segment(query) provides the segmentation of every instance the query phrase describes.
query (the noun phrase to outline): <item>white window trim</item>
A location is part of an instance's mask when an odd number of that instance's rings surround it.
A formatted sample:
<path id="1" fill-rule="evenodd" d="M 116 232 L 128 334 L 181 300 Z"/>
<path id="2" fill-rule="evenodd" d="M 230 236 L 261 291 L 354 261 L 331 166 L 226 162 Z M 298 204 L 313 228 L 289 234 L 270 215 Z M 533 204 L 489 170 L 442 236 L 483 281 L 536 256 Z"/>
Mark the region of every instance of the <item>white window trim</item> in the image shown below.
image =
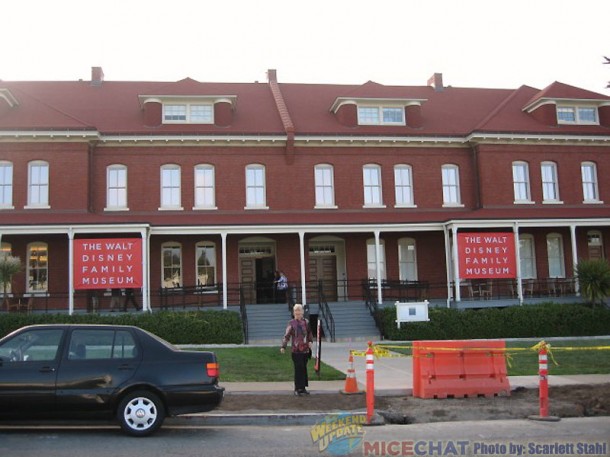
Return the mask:
<path id="1" fill-rule="evenodd" d="M 411 237 L 404 237 L 399 239 L 397 244 L 398 248 L 398 254 L 399 276 L 399 280 L 404 281 L 418 281 L 419 275 L 418 271 L 417 250 L 417 243 L 415 239 Z M 402 248 L 406 247 L 408 251 L 408 246 L 413 246 L 414 254 L 414 268 L 415 278 L 413 279 L 403 278 L 401 275 L 401 264 L 409 264 L 410 262 L 403 261 L 401 256 Z"/>
<path id="2" fill-rule="evenodd" d="M 196 243 L 195 248 L 195 269 L 196 287 L 212 287 L 198 284 L 199 278 L 198 269 L 199 269 L 197 252 L 199 248 L 213 248 L 215 257 L 217 254 L 217 248 L 216 243 L 209 241 L 201 241 Z M 213 285 L 217 285 L 217 280 L 218 268 L 216 258 L 214 258 L 214 263 L 211 267 L 214 271 Z"/>
<path id="3" fill-rule="evenodd" d="M 522 271 L 522 279 L 536 279 L 537 277 L 536 253 L 534 236 L 530 234 L 519 234 L 519 241 L 527 239 L 530 244 L 531 242 L 532 252 L 532 276 L 524 276 Z M 520 255 L 521 259 L 521 262 L 523 262 L 523 256 Z"/>
<path id="4" fill-rule="evenodd" d="M 13 199 L 14 193 L 14 164 L 9 161 L 0 161 L 0 167 L 10 167 L 11 171 L 10 197 L 10 203 L 6 204 L 0 203 L 0 210 L 7 210 L 14 209 Z"/>
<path id="5" fill-rule="evenodd" d="M 197 187 L 196 182 L 197 170 L 202 169 L 211 170 L 213 175 L 213 184 L 212 188 L 213 194 L 213 198 L 214 202 L 212 206 L 193 206 L 192 210 L 197 211 L 202 211 L 217 210 L 218 208 L 216 204 L 216 171 L 214 165 L 206 164 L 199 164 L 194 167 L 194 184 L 193 182 L 194 190 L 194 201 L 196 205 L 196 193 Z"/>
<path id="6" fill-rule="evenodd" d="M 542 197 L 543 199 L 542 204 L 553 205 L 561 204 L 565 203 L 560 199 L 559 185 L 559 181 L 558 168 L 556 163 L 551 161 L 545 161 L 540 164 L 541 175 Z M 545 199 L 544 190 L 545 184 L 543 176 L 544 175 L 543 170 L 544 166 L 552 166 L 553 168 L 555 181 L 554 182 L 555 191 L 557 198 L 555 199 Z"/>
<path id="7" fill-rule="evenodd" d="M 369 208 L 382 209 L 387 207 L 383 202 L 383 180 L 381 166 L 377 164 L 366 164 L 362 166 L 363 190 L 363 197 L 364 201 L 363 204 L 363 208 L 371 209 Z M 380 203 L 366 203 L 366 188 L 375 186 L 367 186 L 365 175 L 365 169 L 374 169 L 378 172 L 379 184 L 379 189 Z"/>
<path id="8" fill-rule="evenodd" d="M 442 208 L 460 208 L 466 206 L 462 203 L 461 196 L 461 186 L 460 173 L 459 166 L 454 164 L 444 164 L 441 168 L 441 187 L 442 185 L 441 193 L 443 201 Z M 456 172 L 457 199 L 457 202 L 445 202 L 445 193 L 444 191 L 445 185 L 443 174 L 444 169 L 454 169 Z"/>
<path id="9" fill-rule="evenodd" d="M 27 244 L 26 251 L 27 255 L 27 259 L 25 267 L 26 274 L 26 278 L 31 278 L 31 268 L 30 264 L 31 252 L 33 248 L 38 247 L 45 247 L 47 256 L 46 267 L 46 286 L 44 289 L 36 290 L 31 288 L 30 280 L 27 281 L 26 288 L 27 293 L 33 295 L 44 294 L 48 293 L 49 287 L 49 248 L 47 242 L 42 242 L 36 241 Z"/>
<path id="10" fill-rule="evenodd" d="M 406 118 L 405 109 L 404 105 L 399 106 L 389 105 L 377 105 L 357 104 L 357 111 L 358 125 L 370 125 L 393 126 L 406 126 Z M 383 109 L 402 109 L 402 122 L 384 122 L 383 117 Z M 379 122 L 369 122 L 361 121 L 360 114 L 360 108 L 364 108 L 371 109 L 376 108 L 378 111 L 378 116 Z"/>
<path id="11" fill-rule="evenodd" d="M 162 120 L 163 124 L 214 124 L 214 104 L 212 103 L 181 102 L 164 102 L 162 106 Z M 211 117 L 209 120 L 199 121 L 195 121 L 191 120 L 191 106 L 205 106 L 211 108 Z M 166 106 L 185 106 L 185 120 L 168 120 L 164 117 L 166 116 L 165 109 Z"/>
<path id="12" fill-rule="evenodd" d="M 182 203 L 182 184 L 181 173 L 182 171 L 180 165 L 174 164 L 165 164 L 160 167 L 160 192 L 159 196 L 160 200 L 160 205 L 158 209 L 160 211 L 180 211 L 184 210 Z M 163 169 L 178 169 L 179 185 L 180 192 L 179 199 L 179 204 L 177 205 L 163 206 L 163 192 L 164 188 L 163 183 Z"/>
<path id="13" fill-rule="evenodd" d="M 335 194 L 334 171 L 334 167 L 329 164 L 318 164 L 314 166 L 314 198 L 315 200 L 314 209 L 338 209 L 335 200 Z M 324 187 L 318 185 L 317 179 L 317 170 L 330 170 L 331 187 L 332 198 L 332 202 L 328 204 L 319 204 L 317 200 L 317 191 L 318 187 Z"/>
<path id="14" fill-rule="evenodd" d="M 407 164 L 398 164 L 394 166 L 394 193 L 395 201 L 394 208 L 417 208 L 417 205 L 415 204 L 414 189 L 414 178 L 412 166 Z M 408 169 L 410 177 L 411 182 L 410 183 L 410 196 L 413 203 L 409 204 L 399 203 L 396 202 L 396 189 L 397 185 L 396 180 L 396 173 L 397 169 Z"/>
<path id="15" fill-rule="evenodd" d="M 527 189 L 527 193 L 528 199 L 514 199 L 513 204 L 519 205 L 524 204 L 532 204 L 536 203 L 531 199 L 531 185 L 529 171 L 529 164 L 524 161 L 514 161 L 511 165 L 511 170 L 513 178 L 512 183 L 513 181 L 513 197 L 515 197 L 515 192 L 514 188 L 515 184 L 515 179 L 514 170 L 515 166 L 524 166 L 526 173 L 526 181 L 525 181 Z"/>
<path id="16" fill-rule="evenodd" d="M 46 161 L 39 160 L 35 160 L 28 163 L 27 203 L 24 207 L 24 209 L 50 209 L 50 164 Z M 31 167 L 33 166 L 42 165 L 46 165 L 47 171 L 47 181 L 46 185 L 47 189 L 47 204 L 31 204 L 31 192 L 32 188 Z"/>
<path id="17" fill-rule="evenodd" d="M 580 104 L 558 104 L 557 107 L 557 120 L 558 124 L 563 125 L 599 125 L 599 111 L 597 106 L 588 105 Z M 596 116 L 596 121 L 593 122 L 589 121 L 581 121 L 580 118 L 579 109 L 583 108 L 591 109 L 595 110 Z M 575 117 L 575 121 L 569 121 L 563 120 L 559 118 L 559 108 L 569 108 L 574 110 Z"/>
<path id="18" fill-rule="evenodd" d="M 266 167 L 261 164 L 250 164 L 245 167 L 245 190 L 246 206 L 244 206 L 244 210 L 268 210 L 269 208 L 267 205 L 267 186 L 266 182 L 267 178 L 266 173 Z M 263 174 L 263 203 L 260 205 L 248 205 L 248 188 L 253 186 L 248 186 L 248 170 L 262 170 Z"/>
<path id="19" fill-rule="evenodd" d="M 161 266 L 160 279 L 162 288 L 169 288 L 163 284 L 165 284 L 165 280 L 164 275 L 165 271 L 164 260 L 164 249 L 172 249 L 176 246 L 179 250 L 180 254 L 180 266 L 179 264 L 180 272 L 180 280 L 179 285 L 173 287 L 183 287 L 184 276 L 183 259 L 183 247 L 181 243 L 173 241 L 168 241 L 161 244 L 161 254 L 160 258 L 161 262 L 160 268 Z"/>
<path id="20" fill-rule="evenodd" d="M 546 235 L 547 251 L 548 278 L 565 278 L 566 276 L 565 254 L 564 247 L 564 243 L 562 235 L 558 233 L 550 233 Z M 550 271 L 551 267 L 551 259 L 548 248 L 548 244 L 551 239 L 559 240 L 559 244 L 558 246 L 560 250 L 560 255 L 559 259 L 561 263 L 560 267 L 561 271 L 561 276 L 552 276 Z"/>
<path id="21" fill-rule="evenodd" d="M 127 204 L 128 198 L 128 181 L 127 166 L 120 164 L 109 165 L 106 169 L 106 206 L 104 209 L 105 212 L 124 211 L 129 211 L 129 208 Z M 126 194 L 124 206 L 109 206 L 109 196 L 108 194 L 110 189 L 109 184 L 109 175 L 112 170 L 121 170 L 121 169 L 125 171 L 125 190 Z"/>
<path id="22" fill-rule="evenodd" d="M 581 182 L 583 194 L 583 204 L 603 204 L 604 202 L 600 199 L 599 188 L 599 183 L 597 170 L 597 166 L 595 162 L 587 161 L 581 163 Z M 595 191 L 598 197 L 597 199 L 590 199 L 588 200 L 584 198 L 584 181 L 582 181 L 582 170 L 583 166 L 588 166 L 593 168 L 595 181 L 594 180 Z"/>

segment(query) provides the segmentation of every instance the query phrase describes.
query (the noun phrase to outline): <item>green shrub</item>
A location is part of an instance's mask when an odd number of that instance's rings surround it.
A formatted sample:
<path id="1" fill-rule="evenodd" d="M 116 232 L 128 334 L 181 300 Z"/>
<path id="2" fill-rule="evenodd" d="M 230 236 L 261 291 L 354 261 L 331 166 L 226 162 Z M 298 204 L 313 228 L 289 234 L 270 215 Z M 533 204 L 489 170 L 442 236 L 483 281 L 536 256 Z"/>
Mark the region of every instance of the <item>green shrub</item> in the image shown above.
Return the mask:
<path id="1" fill-rule="evenodd" d="M 400 330 L 395 326 L 396 312 L 394 308 L 386 308 L 378 311 L 384 330 L 384 338 L 391 340 L 408 340 L 482 339 L 501 338 L 516 338 L 564 336 L 584 336 L 607 335 L 610 328 L 610 309 L 590 306 L 582 304 L 564 304 L 547 303 L 536 305 L 514 306 L 503 308 L 488 308 L 476 310 L 459 310 L 451 308 L 430 308 L 429 313 L 430 322 L 403 323 Z"/>
<path id="2" fill-rule="evenodd" d="M 14 330 L 26 325 L 55 323 L 133 325 L 149 331 L 174 344 L 243 344 L 242 324 L 238 313 L 231 311 L 208 310 L 192 312 L 166 312 L 107 315 L 85 314 L 75 314 L 71 316 L 66 314 L 21 314 L 13 313 L 0 315 L 0 336 L 4 336 Z"/>

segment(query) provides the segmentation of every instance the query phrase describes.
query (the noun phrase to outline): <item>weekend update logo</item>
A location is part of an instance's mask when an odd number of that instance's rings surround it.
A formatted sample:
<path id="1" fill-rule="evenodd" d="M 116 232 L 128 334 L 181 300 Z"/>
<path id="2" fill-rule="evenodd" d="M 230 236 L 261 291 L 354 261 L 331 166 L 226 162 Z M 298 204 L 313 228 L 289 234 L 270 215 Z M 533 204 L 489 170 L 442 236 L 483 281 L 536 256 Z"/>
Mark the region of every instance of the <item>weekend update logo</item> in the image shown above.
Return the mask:
<path id="1" fill-rule="evenodd" d="M 317 445 L 320 452 L 327 452 L 336 456 L 348 455 L 361 445 L 364 434 L 363 425 L 367 423 L 365 414 L 360 415 L 347 413 L 336 416 L 328 416 L 323 420 L 315 424 L 311 429 L 310 433 L 313 443 Z"/>

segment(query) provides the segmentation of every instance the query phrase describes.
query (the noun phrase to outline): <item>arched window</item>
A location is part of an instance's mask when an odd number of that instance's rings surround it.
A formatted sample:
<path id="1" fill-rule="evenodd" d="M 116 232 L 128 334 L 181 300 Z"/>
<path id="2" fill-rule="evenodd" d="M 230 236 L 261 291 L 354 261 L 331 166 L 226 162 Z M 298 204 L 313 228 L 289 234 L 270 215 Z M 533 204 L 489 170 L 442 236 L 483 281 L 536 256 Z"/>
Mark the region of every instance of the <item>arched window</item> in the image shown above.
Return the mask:
<path id="1" fill-rule="evenodd" d="M 395 195 L 395 203 L 396 207 L 414 207 L 413 186 L 412 166 L 401 164 L 394 167 Z"/>
<path id="2" fill-rule="evenodd" d="M 33 161 L 28 164 L 28 207 L 37 208 L 49 208 L 49 164 L 44 161 Z"/>
<path id="3" fill-rule="evenodd" d="M 195 209 L 216 209 L 215 196 L 215 169 L 213 165 L 203 164 L 195 166 L 194 173 Z"/>
<path id="4" fill-rule="evenodd" d="M 557 166 L 555 162 L 541 162 L 541 169 L 542 185 L 543 195 L 543 202 L 560 203 L 558 179 Z"/>
<path id="5" fill-rule="evenodd" d="M 328 164 L 320 164 L 315 166 L 314 170 L 315 188 L 315 208 L 331 208 L 335 207 L 334 176 L 333 166 Z"/>
<path id="6" fill-rule="evenodd" d="M 162 287 L 167 288 L 178 287 L 182 287 L 183 283 L 182 270 L 182 248 L 180 243 L 174 242 L 167 242 L 162 244 Z"/>
<path id="7" fill-rule="evenodd" d="M 459 169 L 458 165 L 448 164 L 442 165 L 442 176 L 443 198 L 443 206 L 460 206 L 461 204 L 460 188 Z"/>
<path id="8" fill-rule="evenodd" d="M 211 286 L 216 284 L 216 248 L 215 243 L 209 242 L 199 242 L 196 246 L 196 270 L 197 286 Z"/>
<path id="9" fill-rule="evenodd" d="M 107 166 L 107 198 L 106 209 L 116 210 L 119 209 L 127 209 L 127 167 L 120 164 L 115 164 Z"/>
<path id="10" fill-rule="evenodd" d="M 402 238 L 398 240 L 399 258 L 399 279 L 402 281 L 418 281 L 416 246 L 416 240 L 412 238 Z"/>
<path id="11" fill-rule="evenodd" d="M 581 165 L 581 170 L 583 194 L 583 203 L 600 203 L 600 199 L 598 187 L 597 169 L 595 163 L 591 162 L 583 162 Z"/>
<path id="12" fill-rule="evenodd" d="M 171 164 L 161 166 L 161 205 L 160 209 L 166 209 L 181 210 L 181 169 L 179 165 Z"/>
<path id="13" fill-rule="evenodd" d="M 512 166 L 514 197 L 514 203 L 527 203 L 531 202 L 529 171 L 529 167 L 527 162 L 519 161 L 514 161 Z"/>
<path id="14" fill-rule="evenodd" d="M 267 209 L 266 202 L 266 187 L 265 166 L 258 164 L 253 164 L 246 166 L 246 208 Z"/>
<path id="15" fill-rule="evenodd" d="M 26 268 L 27 282 L 27 292 L 33 293 L 40 292 L 48 292 L 48 244 L 41 242 L 35 242 L 27 245 L 27 264 Z"/>
<path id="16" fill-rule="evenodd" d="M 557 233 L 551 233 L 547 235 L 547 251 L 549 274 L 549 278 L 565 278 L 565 265 L 564 258 L 563 239 L 561 235 Z"/>
<path id="17" fill-rule="evenodd" d="M 367 240 L 367 263 L 368 279 L 377 279 L 377 269 L 376 265 L 377 253 L 376 246 L 374 238 Z M 380 275 L 382 280 L 386 279 L 385 254 L 385 244 L 383 240 L 380 240 Z"/>
<path id="18" fill-rule="evenodd" d="M 363 177 L 364 199 L 364 206 L 379 207 L 383 206 L 382 188 L 381 166 L 374 164 L 368 164 L 363 166 Z"/>

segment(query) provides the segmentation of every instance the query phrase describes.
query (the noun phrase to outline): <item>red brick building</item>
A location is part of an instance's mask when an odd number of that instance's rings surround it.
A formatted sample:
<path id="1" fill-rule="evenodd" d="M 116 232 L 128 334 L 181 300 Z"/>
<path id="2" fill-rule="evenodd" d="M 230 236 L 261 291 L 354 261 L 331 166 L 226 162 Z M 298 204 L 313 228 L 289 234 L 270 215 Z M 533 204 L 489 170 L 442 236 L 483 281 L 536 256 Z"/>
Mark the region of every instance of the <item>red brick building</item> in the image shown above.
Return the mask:
<path id="1" fill-rule="evenodd" d="M 110 295 L 107 289 L 134 286 L 147 309 L 162 306 L 169 292 L 179 292 L 184 304 L 227 304 L 273 302 L 273 271 L 284 270 L 297 301 L 313 302 L 320 279 L 328 301 L 362 299 L 364 283 L 380 303 L 396 291 L 454 306 L 465 300 L 486 298 L 514 304 L 541 295 L 578 294 L 578 285 L 572 280 L 577 259 L 607 257 L 610 232 L 610 168 L 610 97 L 556 82 L 542 90 L 526 86 L 515 89 L 446 88 L 439 73 L 423 86 L 386 86 L 369 81 L 361 86 L 278 83 L 275 70 L 269 70 L 267 83 L 202 83 L 189 79 L 169 83 L 105 81 L 101 68 L 94 67 L 91 81 L 59 82 L 0 82 L 0 239 L 3 252 L 23 258 L 25 270 L 14 277 L 10 289 L 12 296 L 37 297 L 34 308 L 86 310 L 94 294 Z M 82 260 L 74 249 L 80 240 L 138 240 L 142 249 L 137 264 L 119 263 L 112 268 L 142 268 L 134 284 L 119 275 L 110 283 L 82 285 Z M 508 277 L 477 269 L 478 283 L 463 276 L 456 240 L 462 234 L 509 234 L 515 251 Z"/>

